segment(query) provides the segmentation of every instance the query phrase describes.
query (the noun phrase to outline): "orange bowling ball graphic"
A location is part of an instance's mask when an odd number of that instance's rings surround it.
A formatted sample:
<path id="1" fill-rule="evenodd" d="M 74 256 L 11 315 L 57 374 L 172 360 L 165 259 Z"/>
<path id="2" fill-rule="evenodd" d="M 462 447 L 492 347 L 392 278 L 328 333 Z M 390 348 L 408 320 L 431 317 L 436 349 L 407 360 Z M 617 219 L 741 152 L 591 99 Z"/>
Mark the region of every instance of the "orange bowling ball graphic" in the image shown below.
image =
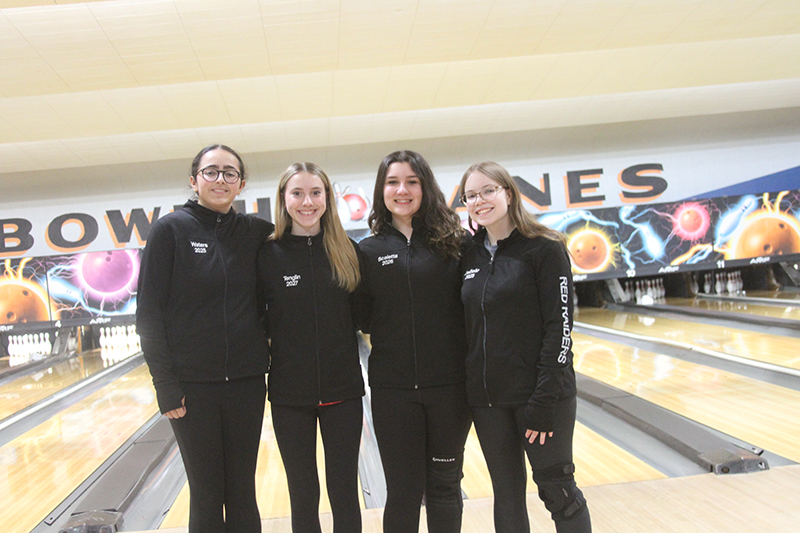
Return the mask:
<path id="1" fill-rule="evenodd" d="M 700 213 L 695 209 L 689 208 L 682 211 L 679 218 L 679 225 L 688 233 L 694 233 L 703 225 L 703 219 Z"/>
<path id="2" fill-rule="evenodd" d="M 585 230 L 578 233 L 569 240 L 568 247 L 570 253 L 576 266 L 582 270 L 587 271 L 594 271 L 603 265 L 607 260 L 609 253 L 609 246 L 605 239 L 598 233 L 590 230 Z"/>
<path id="3" fill-rule="evenodd" d="M 22 285 L 15 283 L 6 283 L 0 286 L 0 324 L 26 323 L 30 322 L 45 321 L 49 320 L 49 315 L 47 307 L 44 301 L 31 289 Z"/>
<path id="4" fill-rule="evenodd" d="M 745 225 L 738 237 L 734 252 L 735 258 L 746 258 L 763 256 L 796 254 L 800 253 L 800 236 L 795 228 L 784 219 L 774 216 L 763 216 L 754 219 Z"/>

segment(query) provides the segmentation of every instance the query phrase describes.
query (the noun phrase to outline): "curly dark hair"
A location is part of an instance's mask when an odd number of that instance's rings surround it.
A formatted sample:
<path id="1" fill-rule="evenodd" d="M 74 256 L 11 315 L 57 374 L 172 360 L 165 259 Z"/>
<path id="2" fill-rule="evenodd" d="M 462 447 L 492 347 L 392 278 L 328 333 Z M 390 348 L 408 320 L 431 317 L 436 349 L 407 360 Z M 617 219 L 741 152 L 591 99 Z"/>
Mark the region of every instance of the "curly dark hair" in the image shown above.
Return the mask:
<path id="1" fill-rule="evenodd" d="M 394 152 L 385 157 L 379 166 L 374 189 L 372 208 L 368 221 L 370 228 L 374 234 L 379 234 L 392 224 L 392 214 L 385 205 L 383 192 L 388 170 L 392 163 L 408 163 L 420 181 L 422 189 L 422 197 L 419 209 L 414 216 L 421 224 L 421 229 L 431 250 L 443 259 L 458 259 L 465 230 L 461 227 L 460 218 L 448 205 L 444 195 L 440 188 L 428 163 L 419 153 L 403 150 Z"/>

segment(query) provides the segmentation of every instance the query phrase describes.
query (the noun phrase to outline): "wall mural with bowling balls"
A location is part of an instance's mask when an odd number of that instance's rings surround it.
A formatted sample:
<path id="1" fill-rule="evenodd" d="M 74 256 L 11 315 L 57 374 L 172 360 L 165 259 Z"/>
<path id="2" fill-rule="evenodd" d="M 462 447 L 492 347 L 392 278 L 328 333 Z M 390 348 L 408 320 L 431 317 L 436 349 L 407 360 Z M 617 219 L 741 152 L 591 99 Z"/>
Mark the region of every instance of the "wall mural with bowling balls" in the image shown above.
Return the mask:
<path id="1" fill-rule="evenodd" d="M 88 324 L 95 322 L 110 323 L 112 317 L 124 317 L 129 322 L 136 309 L 136 291 L 140 259 L 138 250 L 115 250 L 14 260 L 5 259 L 5 273 L 0 279 L 0 325 L 9 325 L 24 329 L 24 325 L 35 322 L 58 321 L 64 326 Z"/>
<path id="2" fill-rule="evenodd" d="M 800 190 L 758 194 L 657 204 L 630 205 L 614 208 L 568 211 L 541 215 L 538 221 L 566 234 L 572 260 L 575 281 L 671 273 L 690 270 L 703 270 L 800 259 Z"/>
<path id="3" fill-rule="evenodd" d="M 800 190 L 654 204 L 640 204 L 588 210 L 575 210 L 539 215 L 539 221 L 565 234 L 572 259 L 575 281 L 655 275 L 690 270 L 707 270 L 751 264 L 800 260 Z M 58 321 L 64 326 L 98 323 L 131 322 L 136 308 L 136 289 L 140 259 L 138 249 L 114 250 L 34 258 L 4 259 L 0 282 L 0 330 L 27 329 L 29 324 Z M 347 188 L 337 191 L 340 216 L 355 219 L 366 218 L 370 202 L 363 191 L 351 192 Z"/>

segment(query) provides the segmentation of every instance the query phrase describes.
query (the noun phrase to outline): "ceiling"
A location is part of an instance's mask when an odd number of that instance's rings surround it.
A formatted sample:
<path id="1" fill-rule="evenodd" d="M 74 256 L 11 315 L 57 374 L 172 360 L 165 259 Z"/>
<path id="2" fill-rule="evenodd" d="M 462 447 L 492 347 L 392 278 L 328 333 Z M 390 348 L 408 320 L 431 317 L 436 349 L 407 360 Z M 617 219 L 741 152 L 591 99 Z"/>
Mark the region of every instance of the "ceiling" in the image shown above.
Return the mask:
<path id="1" fill-rule="evenodd" d="M 65 188 L 102 184 L 75 169 L 189 160 L 201 146 L 220 140 L 250 154 L 478 135 L 795 108 L 800 107 L 800 3 L 796 0 L 221 0 L 105 0 L 85 2 L 32 0 L 0 0 L 0 184 L 24 172 L 30 183 L 63 195 Z M 54 171 L 62 172 L 62 179 L 47 181 Z"/>

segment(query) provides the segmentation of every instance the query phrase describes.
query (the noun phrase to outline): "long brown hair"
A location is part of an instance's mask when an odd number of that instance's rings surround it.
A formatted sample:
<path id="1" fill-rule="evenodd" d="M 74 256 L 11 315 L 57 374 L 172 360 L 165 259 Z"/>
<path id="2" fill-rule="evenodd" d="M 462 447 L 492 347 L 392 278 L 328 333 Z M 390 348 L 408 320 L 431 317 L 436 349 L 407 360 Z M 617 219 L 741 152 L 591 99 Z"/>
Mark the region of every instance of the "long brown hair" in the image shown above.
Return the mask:
<path id="1" fill-rule="evenodd" d="M 350 292 L 354 292 L 360 281 L 360 274 L 357 254 L 341 223 L 336 206 L 336 201 L 332 197 L 333 193 L 330 179 L 321 167 L 313 163 L 305 162 L 299 162 L 291 165 L 284 171 L 279 180 L 278 191 L 275 208 L 275 229 L 271 238 L 279 241 L 286 232 L 291 232 L 292 220 L 286 208 L 285 197 L 287 183 L 293 176 L 300 172 L 306 172 L 320 178 L 324 186 L 326 203 L 326 208 L 320 219 L 320 224 L 324 233 L 323 242 L 333 273 L 334 278 L 339 286 Z"/>
<path id="2" fill-rule="evenodd" d="M 392 214 L 385 205 L 383 190 L 389 168 L 393 163 L 408 163 L 416 176 L 420 179 L 422 190 L 421 204 L 414 216 L 421 224 L 421 229 L 427 239 L 428 246 L 442 259 L 457 259 L 460 254 L 461 241 L 464 233 L 459 216 L 449 207 L 428 163 L 419 153 L 403 150 L 394 152 L 385 157 L 379 166 L 374 189 L 372 210 L 368 218 L 368 223 L 373 233 L 378 234 L 392 224 Z"/>
<path id="3" fill-rule="evenodd" d="M 500 164 L 490 161 L 474 163 L 467 169 L 462 178 L 459 187 L 459 196 L 463 196 L 467 179 L 474 173 L 478 172 L 486 176 L 505 189 L 510 198 L 508 214 L 513 224 L 524 237 L 531 238 L 543 236 L 552 240 L 559 241 L 566 245 L 566 239 L 563 233 L 554 230 L 538 222 L 535 216 L 526 210 L 522 203 L 520 190 L 508 171 Z M 477 229 L 472 226 L 473 222 L 470 218 L 470 228 Z"/>

